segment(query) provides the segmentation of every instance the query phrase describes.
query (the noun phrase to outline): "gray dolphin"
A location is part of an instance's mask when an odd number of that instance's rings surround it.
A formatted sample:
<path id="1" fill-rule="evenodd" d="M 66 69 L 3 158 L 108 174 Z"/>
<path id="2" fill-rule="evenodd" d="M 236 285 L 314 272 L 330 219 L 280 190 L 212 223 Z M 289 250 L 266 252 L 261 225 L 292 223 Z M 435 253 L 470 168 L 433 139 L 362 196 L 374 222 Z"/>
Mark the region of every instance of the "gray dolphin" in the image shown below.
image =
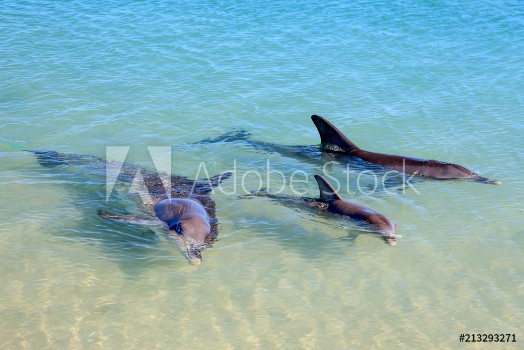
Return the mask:
<path id="1" fill-rule="evenodd" d="M 186 177 L 177 175 L 171 175 L 171 192 L 167 194 L 162 179 L 162 175 L 155 171 L 148 170 L 131 163 L 123 163 L 118 178 L 118 182 L 126 184 L 131 183 L 138 170 L 142 175 L 146 189 L 152 200 L 152 203 L 143 203 L 139 214 L 121 213 L 112 212 L 101 209 L 97 210 L 98 216 L 109 220 L 134 224 L 156 226 L 169 229 L 169 236 L 178 241 L 190 263 L 194 265 L 200 264 L 202 260 L 201 251 L 211 245 L 218 235 L 218 222 L 215 215 L 215 203 L 209 195 L 213 188 L 233 174 L 227 172 L 216 175 L 208 179 L 198 180 L 191 180 Z M 98 157 L 80 154 L 60 153 L 55 151 L 41 150 L 30 150 L 37 158 L 40 164 L 47 167 L 64 166 L 73 166 L 82 167 L 83 171 L 106 177 L 107 161 Z"/>
<path id="2" fill-rule="evenodd" d="M 321 147 L 322 151 L 336 153 L 341 153 L 353 156 L 361 159 L 370 163 L 376 164 L 396 171 L 423 177 L 438 179 L 465 179 L 492 184 L 501 184 L 500 180 L 492 180 L 482 177 L 460 165 L 440 161 L 377 153 L 363 150 L 358 147 L 352 142 L 339 130 L 331 123 L 319 115 L 314 115 L 310 117 L 317 128 L 321 138 Z"/>
<path id="3" fill-rule="evenodd" d="M 337 192 L 326 179 L 319 175 L 315 175 L 315 178 L 318 184 L 320 193 L 320 201 L 327 204 L 326 210 L 330 213 L 348 217 L 355 221 L 364 223 L 369 226 L 372 230 L 383 235 L 383 237 L 389 245 L 396 245 L 397 240 L 396 227 L 392 221 L 385 216 L 371 209 L 356 203 L 344 201 Z"/>
<path id="4" fill-rule="evenodd" d="M 170 237 L 178 241 L 184 251 L 189 262 L 193 265 L 200 265 L 202 261 L 201 251 L 206 248 L 210 247 L 217 235 L 216 229 L 217 221 L 213 216 L 212 218 L 199 200 L 188 198 L 168 198 L 164 199 L 157 199 L 153 208 L 154 216 L 144 217 L 140 215 L 128 215 L 111 213 L 103 210 L 98 210 L 98 215 L 109 220 L 142 225 L 160 226 L 164 228 L 167 223 Z"/>
<path id="5" fill-rule="evenodd" d="M 390 245 L 396 245 L 398 236 L 396 233 L 397 229 L 393 222 L 385 216 L 371 209 L 356 203 L 344 201 L 342 198 L 326 179 L 319 175 L 314 175 L 319 187 L 319 198 L 300 197 L 278 194 L 272 194 L 266 190 L 257 192 L 253 192 L 250 196 L 262 196 L 278 202 L 286 206 L 296 209 L 297 205 L 306 208 L 315 208 L 333 214 L 347 217 L 375 233 L 380 234 L 383 239 Z"/>
<path id="6" fill-rule="evenodd" d="M 243 129 L 231 131 L 220 136 L 199 141 L 194 144 L 207 144 L 227 142 L 241 142 L 246 143 L 258 150 L 271 153 L 278 153 L 287 157 L 299 158 L 315 165 L 322 164 L 333 159 L 328 156 L 343 156 L 345 161 L 353 167 L 362 170 L 369 169 L 370 163 L 385 170 L 389 169 L 422 177 L 437 179 L 466 179 L 489 184 L 501 184 L 501 180 L 492 180 L 482 177 L 459 165 L 435 160 L 430 160 L 368 152 L 359 148 L 326 119 L 313 114 L 312 119 L 316 126 L 321 137 L 321 146 L 311 145 L 312 146 L 300 145 L 296 146 L 252 140 L 249 133 Z"/>

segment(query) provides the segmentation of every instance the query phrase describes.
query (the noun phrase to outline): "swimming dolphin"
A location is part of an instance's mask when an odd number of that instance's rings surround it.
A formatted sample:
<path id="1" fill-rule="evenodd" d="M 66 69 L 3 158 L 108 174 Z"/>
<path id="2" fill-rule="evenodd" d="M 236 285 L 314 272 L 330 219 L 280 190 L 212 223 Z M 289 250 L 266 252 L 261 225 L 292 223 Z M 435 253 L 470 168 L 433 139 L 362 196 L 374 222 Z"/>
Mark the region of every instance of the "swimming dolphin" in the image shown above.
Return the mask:
<path id="1" fill-rule="evenodd" d="M 359 222 L 364 223 L 370 227 L 374 231 L 382 234 L 386 242 L 390 245 L 395 245 L 397 237 L 396 228 L 392 221 L 385 216 L 371 209 L 356 203 L 344 201 L 337 192 L 326 179 L 319 175 L 315 175 L 315 178 L 318 184 L 320 193 L 320 201 L 327 204 L 326 210 L 331 213 L 347 217 Z"/>
<path id="2" fill-rule="evenodd" d="M 131 163 L 123 163 L 117 179 L 122 183 L 130 184 L 139 170 L 141 174 L 147 193 L 151 198 L 151 202 L 142 203 L 142 209 L 139 214 L 117 213 L 100 209 L 96 212 L 102 218 L 114 221 L 142 225 L 156 226 L 169 229 L 169 236 L 178 241 L 185 253 L 186 257 L 191 264 L 196 265 L 202 262 L 201 251 L 211 245 L 218 235 L 218 222 L 215 215 L 215 204 L 210 195 L 212 188 L 233 174 L 227 172 L 216 175 L 208 179 L 198 180 L 191 180 L 183 176 L 171 175 L 171 193 L 166 193 L 161 174 L 155 171 L 148 170 Z M 97 157 L 88 155 L 64 153 L 44 150 L 31 150 L 42 166 L 51 167 L 69 165 L 82 167 L 83 171 L 93 173 L 97 175 L 106 176 L 107 161 Z"/>
<path id="3" fill-rule="evenodd" d="M 396 245 L 398 236 L 396 233 L 397 229 L 393 222 L 385 216 L 371 209 L 356 203 L 344 201 L 342 198 L 326 179 L 319 175 L 314 175 L 319 188 L 319 198 L 300 197 L 272 194 L 266 190 L 255 192 L 247 196 L 263 196 L 295 209 L 297 205 L 306 208 L 315 208 L 332 214 L 344 216 L 349 218 L 373 232 L 380 234 L 387 244 L 392 245 Z"/>
<path id="4" fill-rule="evenodd" d="M 167 198 L 165 199 L 159 199 L 153 208 L 155 217 L 142 218 L 141 216 L 133 215 L 124 215 L 116 214 L 101 210 L 98 210 L 98 215 L 103 218 L 115 221 L 145 225 L 158 226 L 164 226 L 167 224 L 170 236 L 178 241 L 183 249 L 189 262 L 193 265 L 199 265 L 202 261 L 201 251 L 206 248 L 210 247 L 217 234 L 217 222 L 216 218 L 212 218 L 201 203 L 195 199 L 189 198 Z"/>
<path id="5" fill-rule="evenodd" d="M 347 164 L 359 170 L 369 169 L 370 163 L 375 165 L 378 171 L 390 169 L 400 172 L 433 179 L 465 179 L 492 184 L 501 184 L 500 180 L 492 180 L 482 177 L 459 165 L 438 161 L 368 152 L 360 149 L 335 127 L 330 122 L 319 116 L 313 114 L 312 119 L 316 126 L 321 137 L 321 146 L 313 145 L 309 146 L 303 145 L 294 146 L 260 141 L 250 139 L 250 134 L 246 131 L 241 129 L 231 131 L 215 138 L 210 138 L 196 142 L 195 144 L 206 144 L 226 142 L 241 142 L 246 143 L 258 150 L 270 153 L 278 153 L 283 156 L 296 158 L 317 165 L 334 160 L 328 156 L 343 156 Z"/>
<path id="6" fill-rule="evenodd" d="M 366 151 L 359 148 L 331 123 L 322 117 L 317 115 L 312 115 L 311 118 L 318 130 L 321 140 L 321 149 L 326 152 L 339 153 L 345 154 L 359 158 L 370 163 L 376 164 L 396 171 L 423 177 L 438 179 L 465 179 L 492 184 L 501 184 L 500 180 L 492 180 L 482 177 L 460 165 L 440 161 L 377 153 Z"/>

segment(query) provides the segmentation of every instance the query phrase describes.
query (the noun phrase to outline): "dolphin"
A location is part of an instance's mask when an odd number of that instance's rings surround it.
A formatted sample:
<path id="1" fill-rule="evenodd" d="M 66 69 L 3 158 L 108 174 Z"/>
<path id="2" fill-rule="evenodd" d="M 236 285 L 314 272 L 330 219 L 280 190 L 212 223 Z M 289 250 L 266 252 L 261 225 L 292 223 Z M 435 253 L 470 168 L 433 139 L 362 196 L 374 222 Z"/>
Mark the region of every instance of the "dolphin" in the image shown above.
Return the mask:
<path id="1" fill-rule="evenodd" d="M 397 240 L 396 227 L 390 219 L 383 215 L 371 209 L 356 203 L 344 201 L 337 192 L 325 178 L 319 175 L 314 175 L 319 187 L 320 197 L 320 201 L 327 204 L 326 210 L 330 213 L 347 217 L 358 222 L 364 223 L 374 231 L 383 235 L 383 237 L 389 245 L 396 245 Z"/>
<path id="2" fill-rule="evenodd" d="M 338 153 L 349 155 L 359 158 L 367 162 L 379 165 L 385 168 L 422 177 L 445 180 L 452 179 L 464 179 L 493 184 L 501 184 L 500 180 L 492 180 L 481 176 L 459 165 L 436 160 L 431 160 L 378 153 L 366 151 L 359 148 L 331 123 L 322 117 L 317 115 L 312 115 L 311 118 L 317 129 L 320 135 L 321 141 L 321 150 L 325 152 Z"/>
<path id="3" fill-rule="evenodd" d="M 210 247 L 217 235 L 217 222 L 216 218 L 212 218 L 201 203 L 197 200 L 192 198 L 168 198 L 157 200 L 153 208 L 154 216 L 143 218 L 137 215 L 126 215 L 116 214 L 102 210 L 98 210 L 98 215 L 103 218 L 115 221 L 135 224 L 157 226 L 163 226 L 167 225 L 169 232 L 169 236 L 177 240 L 184 251 L 189 263 L 193 265 L 200 265 L 202 261 L 201 251 L 206 248 Z"/>
<path id="4" fill-rule="evenodd" d="M 242 129 L 233 130 L 215 138 L 210 138 L 199 141 L 193 144 L 208 144 L 228 142 L 243 142 L 260 151 L 271 153 L 277 153 L 283 156 L 297 158 L 312 164 L 317 165 L 333 161 L 333 156 L 337 158 L 342 156 L 347 164 L 358 170 L 365 170 L 370 168 L 370 164 L 376 165 L 374 171 L 388 170 L 389 169 L 423 178 L 444 179 L 463 179 L 492 184 L 501 184 L 501 180 L 492 180 L 482 177 L 460 165 L 434 160 L 430 160 L 401 156 L 383 154 L 365 151 L 359 148 L 327 120 L 317 115 L 312 115 L 312 119 L 316 126 L 321 137 L 321 145 L 286 145 L 249 139 L 250 133 Z"/>
<path id="5" fill-rule="evenodd" d="M 385 216 L 371 209 L 356 203 L 345 201 L 325 178 L 319 175 L 314 175 L 319 188 L 319 198 L 299 197 L 272 194 L 266 191 L 253 192 L 250 196 L 263 196 L 279 202 L 284 205 L 294 208 L 298 205 L 308 208 L 312 207 L 333 214 L 347 217 L 371 231 L 380 235 L 388 245 L 396 245 L 398 236 L 396 225 L 389 219 Z"/>
<path id="6" fill-rule="evenodd" d="M 131 183 L 139 170 L 142 176 L 146 191 L 152 202 L 139 202 L 142 208 L 140 213 L 119 213 L 98 209 L 97 214 L 102 218 L 114 221 L 140 225 L 154 226 L 165 229 L 167 223 L 168 234 L 180 244 L 190 264 L 199 265 L 202 260 L 201 251 L 211 245 L 218 235 L 218 222 L 215 215 L 215 203 L 210 196 L 210 192 L 220 183 L 233 174 L 229 172 L 221 173 L 208 179 L 196 180 L 191 180 L 186 177 L 172 174 L 170 178 L 171 185 L 169 194 L 166 190 L 163 179 L 166 176 L 155 171 L 148 170 L 131 163 L 123 163 L 117 179 L 122 183 Z M 107 161 L 95 156 L 43 150 L 29 150 L 36 156 L 39 163 L 45 167 L 68 166 L 82 167 L 83 171 L 106 177 Z M 137 201 L 140 196 L 136 196 Z"/>

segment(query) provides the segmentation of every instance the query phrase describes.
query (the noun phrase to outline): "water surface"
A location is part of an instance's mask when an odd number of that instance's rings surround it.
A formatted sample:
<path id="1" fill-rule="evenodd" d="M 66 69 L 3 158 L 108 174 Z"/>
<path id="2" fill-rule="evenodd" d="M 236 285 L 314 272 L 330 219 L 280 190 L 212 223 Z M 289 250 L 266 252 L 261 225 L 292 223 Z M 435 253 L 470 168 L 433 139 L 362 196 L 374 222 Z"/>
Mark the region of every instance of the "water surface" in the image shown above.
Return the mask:
<path id="1" fill-rule="evenodd" d="M 5 349 L 153 348 L 282 349 L 459 348 L 459 333 L 516 333 L 517 345 L 522 342 L 524 317 L 524 213 L 523 209 L 524 135 L 524 8 L 519 1 L 435 2 L 329 1 L 264 3 L 219 1 L 141 2 L 55 1 L 3 1 L 0 13 L 0 267 L 0 342 Z M 148 146 L 171 146 L 172 172 L 195 178 L 203 161 L 211 175 L 237 166 L 237 192 L 242 192 L 242 176 L 253 169 L 265 176 L 267 162 L 288 177 L 297 169 L 309 173 L 309 182 L 298 186 L 310 196 L 318 194 L 312 176 L 323 171 L 322 164 L 259 151 L 242 142 L 198 145 L 191 143 L 238 128 L 249 130 L 253 139 L 290 145 L 316 145 L 320 139 L 308 116 L 318 113 L 333 122 L 357 145 L 371 151 L 443 160 L 463 165 L 484 176 L 503 180 L 501 187 L 465 182 L 422 181 L 404 192 L 358 192 L 356 178 L 350 176 L 349 187 L 355 194 L 341 192 L 343 197 L 373 208 L 397 222 L 401 239 L 396 247 L 389 247 L 374 235 L 364 234 L 348 221 L 279 205 L 264 198 L 241 199 L 235 195 L 233 178 L 214 194 L 220 226 L 219 241 L 203 253 L 204 263 L 196 268 L 189 265 L 177 247 L 165 236 L 148 228 L 104 221 L 96 216 L 96 209 L 133 206 L 130 196 L 114 194 L 106 203 L 104 175 L 69 167 L 43 168 L 26 149 L 48 149 L 105 157 L 107 146 L 132 146 L 128 159 L 149 166 Z M 327 168 L 326 173 L 346 183 L 344 162 Z M 258 188 L 258 177 L 247 174 L 243 183 L 247 190 Z M 363 176 L 364 190 L 373 178 Z"/>

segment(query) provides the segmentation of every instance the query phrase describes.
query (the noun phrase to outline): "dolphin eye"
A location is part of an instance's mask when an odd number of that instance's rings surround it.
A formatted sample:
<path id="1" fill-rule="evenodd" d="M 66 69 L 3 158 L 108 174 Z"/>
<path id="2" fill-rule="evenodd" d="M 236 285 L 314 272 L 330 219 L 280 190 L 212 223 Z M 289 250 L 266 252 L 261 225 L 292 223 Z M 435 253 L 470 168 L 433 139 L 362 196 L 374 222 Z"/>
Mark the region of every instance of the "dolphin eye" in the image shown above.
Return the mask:
<path id="1" fill-rule="evenodd" d="M 178 234 L 181 234 L 182 232 L 182 228 L 180 227 L 180 223 L 176 223 L 173 228 Z"/>

